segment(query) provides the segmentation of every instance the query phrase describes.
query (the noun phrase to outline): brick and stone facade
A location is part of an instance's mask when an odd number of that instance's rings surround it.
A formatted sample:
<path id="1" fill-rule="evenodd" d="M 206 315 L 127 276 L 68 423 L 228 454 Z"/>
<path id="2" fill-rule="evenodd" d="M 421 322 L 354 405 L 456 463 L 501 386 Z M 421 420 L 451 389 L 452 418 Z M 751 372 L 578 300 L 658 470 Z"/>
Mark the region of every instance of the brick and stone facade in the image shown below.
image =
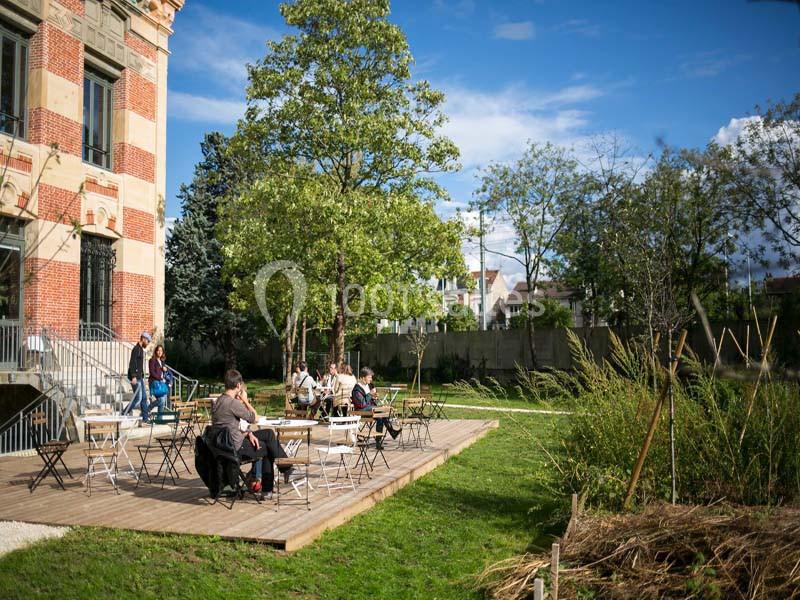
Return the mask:
<path id="1" fill-rule="evenodd" d="M 81 235 L 91 235 L 109 239 L 115 255 L 111 291 L 111 326 L 122 339 L 134 341 L 142 330 L 164 330 L 164 211 L 166 152 L 166 101 L 168 44 L 175 12 L 182 7 L 184 0 L 0 0 L 0 26 L 24 37 L 28 47 L 26 133 L 23 140 L 0 133 L 0 157 L 7 166 L 0 202 L 0 216 L 24 220 L 23 319 L 26 323 L 55 328 L 68 335 L 77 332 L 80 315 Z M 84 76 L 87 69 L 105 75 L 113 86 L 111 124 L 111 169 L 104 169 L 83 160 Z"/>

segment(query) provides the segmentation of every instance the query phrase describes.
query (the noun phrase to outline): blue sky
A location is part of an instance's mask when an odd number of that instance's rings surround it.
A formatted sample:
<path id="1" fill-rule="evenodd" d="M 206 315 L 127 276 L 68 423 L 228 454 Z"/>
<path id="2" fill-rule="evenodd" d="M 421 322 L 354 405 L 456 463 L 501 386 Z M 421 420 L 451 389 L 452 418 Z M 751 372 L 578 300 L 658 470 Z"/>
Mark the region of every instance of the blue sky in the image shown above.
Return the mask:
<path id="1" fill-rule="evenodd" d="M 639 156 L 655 150 L 659 138 L 671 145 L 701 147 L 717 134 L 724 138 L 737 129 L 731 120 L 752 114 L 755 105 L 774 99 L 787 99 L 800 89 L 800 5 L 781 1 L 746 1 L 584 2 L 549 0 L 394 0 L 391 19 L 405 31 L 416 62 L 415 77 L 424 78 L 448 94 L 446 110 L 451 119 L 445 131 L 461 147 L 463 171 L 443 180 L 454 201 L 440 210 L 444 215 L 470 201 L 477 169 L 490 162 L 515 159 L 529 140 L 549 141 L 578 149 L 592 135 L 614 132 Z M 288 31 L 278 13 L 278 1 L 189 0 L 175 19 L 169 70 L 167 216 L 180 216 L 176 194 L 181 183 L 189 183 L 204 132 L 215 130 L 231 133 L 244 107 L 245 64 L 263 56 L 265 39 L 279 37 Z M 509 239 L 501 227 L 490 242 L 502 247 Z M 467 247 L 467 260 L 474 267 L 475 253 Z"/>

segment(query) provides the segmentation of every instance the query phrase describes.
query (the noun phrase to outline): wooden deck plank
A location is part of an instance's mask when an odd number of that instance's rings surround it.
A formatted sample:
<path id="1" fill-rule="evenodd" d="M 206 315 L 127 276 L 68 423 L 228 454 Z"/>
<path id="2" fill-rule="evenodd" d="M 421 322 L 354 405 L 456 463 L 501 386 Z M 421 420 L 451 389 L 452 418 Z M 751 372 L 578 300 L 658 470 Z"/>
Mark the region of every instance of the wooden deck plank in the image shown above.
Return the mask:
<path id="1" fill-rule="evenodd" d="M 107 480 L 98 482 L 90 498 L 85 492 L 82 480 L 87 465 L 80 446 L 74 445 L 63 457 L 76 479 L 65 479 L 66 491 L 62 491 L 50 477 L 31 495 L 26 485 L 42 465 L 38 457 L 0 457 L 0 519 L 57 525 L 109 527 L 142 531 L 210 535 L 272 544 L 293 551 L 311 542 L 326 530 L 339 526 L 438 466 L 497 427 L 498 421 L 455 420 L 431 422 L 434 443 L 424 451 L 410 449 L 403 451 L 387 440 L 389 469 L 377 463 L 372 479 L 363 478 L 356 491 L 334 490 L 329 497 L 326 489 L 317 485 L 322 480 L 319 465 L 311 465 L 311 481 L 315 488 L 311 495 L 311 511 L 304 506 L 282 504 L 278 510 L 273 501 L 258 505 L 252 498 L 237 502 L 232 511 L 208 503 L 206 489 L 195 473 L 181 472 L 181 478 L 173 486 L 168 478 L 163 491 L 160 483 L 141 483 L 137 490 L 133 478 L 122 478 L 118 496 Z M 327 445 L 327 429 L 318 426 L 315 430 L 312 451 L 312 461 L 318 457 L 314 447 Z M 290 499 L 299 500 L 290 486 L 280 486 Z M 183 455 L 193 471 L 193 459 L 188 449 Z"/>

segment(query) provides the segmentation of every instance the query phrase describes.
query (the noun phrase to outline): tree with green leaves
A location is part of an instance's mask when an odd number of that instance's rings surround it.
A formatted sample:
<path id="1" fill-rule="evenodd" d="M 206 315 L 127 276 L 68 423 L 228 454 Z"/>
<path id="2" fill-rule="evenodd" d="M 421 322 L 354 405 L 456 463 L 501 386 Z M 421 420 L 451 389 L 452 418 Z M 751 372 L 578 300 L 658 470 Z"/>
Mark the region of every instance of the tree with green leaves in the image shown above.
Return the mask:
<path id="1" fill-rule="evenodd" d="M 446 316 L 442 319 L 440 323 L 445 326 L 448 332 L 474 331 L 478 329 L 478 320 L 474 312 L 468 305 L 456 304 L 451 306 Z"/>
<path id="2" fill-rule="evenodd" d="M 722 173 L 731 177 L 738 209 L 739 225 L 744 232 L 760 228 L 773 250 L 782 257 L 784 266 L 795 268 L 800 257 L 800 92 L 789 102 L 779 102 L 749 121 L 734 143 L 730 153 L 716 163 Z"/>
<path id="3" fill-rule="evenodd" d="M 228 297 L 233 288 L 222 280 L 223 261 L 220 243 L 215 234 L 218 205 L 231 193 L 241 180 L 227 151 L 228 141 L 221 133 L 209 133 L 201 144 L 203 159 L 196 165 L 192 182 L 181 187 L 179 194 L 182 204 L 182 216 L 176 222 L 167 243 L 166 256 L 166 332 L 172 339 L 216 345 L 223 354 L 227 369 L 236 366 L 236 343 L 249 328 L 246 314 L 231 309 Z"/>
<path id="4" fill-rule="evenodd" d="M 548 143 L 543 145 L 531 143 L 520 159 L 510 164 L 492 164 L 484 171 L 473 207 L 511 225 L 516 235 L 516 255 L 510 255 L 494 250 L 488 250 L 517 262 L 523 267 L 527 289 L 534 293 L 542 274 L 554 265 L 556 241 L 564 229 L 571 212 L 585 193 L 586 179 L 579 171 L 577 162 L 569 151 Z M 533 366 L 537 366 L 534 332 L 535 324 L 533 319 L 527 319 L 525 323 L 530 354 Z"/>
<path id="5" fill-rule="evenodd" d="M 389 282 L 401 266 L 395 258 L 405 258 L 414 276 L 447 272 L 457 261 L 453 255 L 441 261 L 442 251 L 432 247 L 454 239 L 455 227 L 433 218 L 432 202 L 447 196 L 429 175 L 457 168 L 458 151 L 452 141 L 436 133 L 446 120 L 441 108 L 445 96 L 423 80 L 412 81 L 410 69 L 413 61 L 404 33 L 389 20 L 389 0 L 296 0 L 279 6 L 287 25 L 298 32 L 268 43 L 267 55 L 249 68 L 248 108 L 237 134 L 237 146 L 245 156 L 269 156 L 275 178 L 287 177 L 299 165 L 308 165 L 325 190 L 325 198 L 336 208 L 323 217 L 308 206 L 304 226 L 317 219 L 322 223 L 327 252 L 318 268 L 327 274 L 323 281 L 335 284 L 335 308 L 331 337 L 333 359 L 343 359 L 348 309 L 348 284 L 363 283 L 362 272 L 371 271 L 371 278 Z M 374 264 L 371 270 L 357 262 L 376 253 L 365 240 L 376 240 L 375 246 L 399 254 Z M 413 236 L 417 242 L 405 251 L 401 242 Z M 426 221 L 396 221 L 397 215 Z M 427 235 L 442 236 L 438 239 L 420 240 Z"/>
<path id="6" fill-rule="evenodd" d="M 574 323 L 573 314 L 569 307 L 563 305 L 553 298 L 546 298 L 542 299 L 537 299 L 538 306 L 533 306 L 523 305 L 519 313 L 510 318 L 510 329 L 522 329 L 527 327 L 527 320 L 532 319 L 536 328 L 544 329 L 565 328 L 573 327 Z"/>

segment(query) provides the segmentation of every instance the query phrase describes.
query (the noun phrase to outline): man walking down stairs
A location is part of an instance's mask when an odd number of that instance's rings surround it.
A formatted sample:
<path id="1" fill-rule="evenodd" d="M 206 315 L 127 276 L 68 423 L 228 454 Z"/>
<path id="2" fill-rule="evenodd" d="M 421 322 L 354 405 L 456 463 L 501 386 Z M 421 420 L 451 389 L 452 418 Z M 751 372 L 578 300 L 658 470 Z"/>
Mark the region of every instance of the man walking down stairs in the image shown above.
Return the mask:
<path id="1" fill-rule="evenodd" d="M 131 414 L 132 410 L 139 405 L 141 409 L 142 422 L 147 422 L 149 417 L 149 407 L 146 390 L 144 372 L 145 349 L 152 340 L 151 335 L 146 331 L 141 333 L 139 341 L 133 348 L 131 352 L 127 375 L 133 390 L 133 398 L 122 414 Z"/>

